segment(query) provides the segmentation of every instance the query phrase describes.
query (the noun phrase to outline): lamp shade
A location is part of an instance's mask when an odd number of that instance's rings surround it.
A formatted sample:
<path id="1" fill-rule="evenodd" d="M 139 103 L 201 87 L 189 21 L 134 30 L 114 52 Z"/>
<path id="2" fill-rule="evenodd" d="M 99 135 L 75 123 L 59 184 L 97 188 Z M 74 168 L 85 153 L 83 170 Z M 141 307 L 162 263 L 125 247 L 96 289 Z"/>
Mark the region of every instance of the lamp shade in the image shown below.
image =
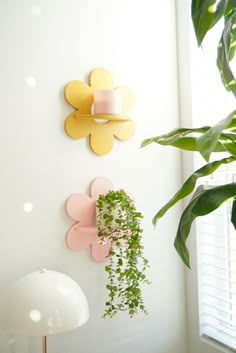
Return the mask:
<path id="1" fill-rule="evenodd" d="M 19 279 L 5 294 L 0 304 L 0 324 L 2 328 L 15 335 L 38 336 L 45 336 L 69 331 L 82 325 L 89 319 L 89 312 L 87 300 L 83 292 L 77 283 L 65 274 L 59 272 L 46 270 L 31 273 Z"/>

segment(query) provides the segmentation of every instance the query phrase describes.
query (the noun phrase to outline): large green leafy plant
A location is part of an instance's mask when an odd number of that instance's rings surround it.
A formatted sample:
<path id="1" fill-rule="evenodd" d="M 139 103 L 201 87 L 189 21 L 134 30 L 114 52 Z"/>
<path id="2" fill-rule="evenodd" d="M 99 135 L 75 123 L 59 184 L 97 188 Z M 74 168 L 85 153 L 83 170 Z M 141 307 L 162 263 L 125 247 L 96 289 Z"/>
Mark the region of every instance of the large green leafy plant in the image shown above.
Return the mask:
<path id="1" fill-rule="evenodd" d="M 106 303 L 106 307 L 104 317 L 113 317 L 119 311 L 128 311 L 130 318 L 140 311 L 147 313 L 143 300 L 141 288 L 143 284 L 148 284 L 149 282 L 146 276 L 145 272 L 148 266 L 148 261 L 143 254 L 143 247 L 141 240 L 143 231 L 140 224 L 142 218 L 142 214 L 136 210 L 133 200 L 126 194 L 124 190 L 109 191 L 106 195 L 100 195 L 97 201 L 97 221 L 98 233 L 101 243 L 108 241 L 111 243 L 109 254 L 109 261 L 105 268 L 108 276 L 108 283 L 106 287 L 108 290 L 108 299 Z"/>
<path id="2" fill-rule="evenodd" d="M 153 219 L 154 225 L 173 206 L 180 200 L 193 193 L 192 198 L 183 212 L 180 220 L 174 244 L 177 251 L 185 264 L 190 267 L 189 253 L 186 245 L 186 241 L 189 235 L 193 221 L 199 216 L 203 216 L 209 214 L 221 205 L 226 200 L 233 198 L 231 218 L 233 224 L 236 229 L 236 183 L 225 184 L 216 187 L 212 187 L 201 185 L 195 188 L 198 179 L 209 175 L 222 165 L 232 163 L 236 161 L 236 109 L 214 126 L 205 126 L 197 128 L 178 128 L 166 134 L 146 139 L 142 143 L 142 147 L 155 143 L 165 146 L 172 146 L 183 150 L 199 152 L 206 162 L 203 167 L 195 171 L 185 182 L 169 202 L 162 207 L 157 213 Z M 236 47 L 236 0 L 192 0 L 191 13 L 196 36 L 199 46 L 201 45 L 207 32 L 217 24 L 219 20 L 224 21 L 223 29 L 217 50 L 217 64 L 224 87 L 236 97 L 236 81 L 230 66 L 230 61 L 234 58 Z M 210 156 L 214 153 L 220 152 L 226 152 L 226 158 L 220 159 L 213 162 L 209 162 Z"/>

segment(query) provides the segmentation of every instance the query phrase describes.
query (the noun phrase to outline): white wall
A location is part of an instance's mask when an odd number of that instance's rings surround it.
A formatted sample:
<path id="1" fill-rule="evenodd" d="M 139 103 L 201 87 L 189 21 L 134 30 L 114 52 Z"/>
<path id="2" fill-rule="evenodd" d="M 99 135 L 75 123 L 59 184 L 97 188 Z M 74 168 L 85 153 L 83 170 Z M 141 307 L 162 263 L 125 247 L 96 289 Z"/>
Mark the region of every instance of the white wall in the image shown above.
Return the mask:
<path id="1" fill-rule="evenodd" d="M 0 107 L 0 152 L 1 172 L 0 195 L 0 235 L 1 239 L 0 256 L 0 288 L 1 292 L 21 276 L 33 271 L 45 268 L 64 272 L 77 281 L 86 293 L 89 303 L 91 314 L 89 322 L 79 329 L 67 334 L 48 338 L 49 352 L 67 353 L 133 353 L 185 353 L 185 303 L 183 267 L 173 248 L 173 242 L 179 213 L 177 207 L 154 231 L 151 221 L 155 211 L 173 194 L 180 182 L 180 159 L 177 151 L 152 145 L 144 149 L 139 148 L 142 139 L 168 131 L 178 125 L 178 111 L 175 26 L 175 8 L 173 0 L 135 0 L 56 0 L 0 0 L 0 44 L 1 48 L 0 83 L 1 102 Z M 87 251 L 79 253 L 70 251 L 65 244 L 65 232 L 74 223 L 65 214 L 64 205 L 66 198 L 73 192 L 87 192 L 90 181 L 100 174 L 110 178 L 117 188 L 125 188 L 135 195 L 137 206 L 144 214 L 144 234 L 145 254 L 149 259 L 151 267 L 149 273 L 153 284 L 144 290 L 145 302 L 150 313 L 148 317 L 139 316 L 130 320 L 126 314 L 122 314 L 111 320 L 101 318 L 106 297 L 104 265 L 93 263 Z M 64 100 L 63 91 L 66 84 L 73 79 L 86 80 L 90 71 L 100 65 L 112 70 L 116 84 L 126 84 L 132 86 L 136 93 L 137 102 L 133 115 L 137 128 L 135 137 L 127 142 L 116 141 L 112 152 L 108 156 L 99 157 L 91 152 L 86 140 L 72 140 L 65 134 L 63 126 L 66 116 L 73 110 Z M 1 332 L 0 351 L 7 353 L 40 352 L 40 338 L 12 338 Z M 26 202 L 33 202 L 34 208 L 31 213 L 25 213 L 22 206 Z M 27 84 L 28 77 L 34 77 L 36 85 L 32 88 Z"/>

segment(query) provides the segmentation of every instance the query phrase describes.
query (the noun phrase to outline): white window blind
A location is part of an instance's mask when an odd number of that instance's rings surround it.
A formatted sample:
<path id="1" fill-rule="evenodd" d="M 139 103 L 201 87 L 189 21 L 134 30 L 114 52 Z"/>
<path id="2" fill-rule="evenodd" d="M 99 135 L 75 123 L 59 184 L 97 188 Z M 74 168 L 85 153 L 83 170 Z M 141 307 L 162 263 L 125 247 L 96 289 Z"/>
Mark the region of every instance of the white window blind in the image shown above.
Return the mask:
<path id="1" fill-rule="evenodd" d="M 200 336 L 207 337 L 219 342 L 233 351 L 236 351 L 236 233 L 230 221 L 231 213 L 231 205 L 228 201 L 219 208 L 209 215 L 198 218 L 196 224 L 197 234 L 198 268 L 199 306 L 199 314 Z M 235 164 L 223 167 L 213 174 L 214 175 L 204 179 L 204 183 L 216 186 L 225 183 L 235 182 Z"/>

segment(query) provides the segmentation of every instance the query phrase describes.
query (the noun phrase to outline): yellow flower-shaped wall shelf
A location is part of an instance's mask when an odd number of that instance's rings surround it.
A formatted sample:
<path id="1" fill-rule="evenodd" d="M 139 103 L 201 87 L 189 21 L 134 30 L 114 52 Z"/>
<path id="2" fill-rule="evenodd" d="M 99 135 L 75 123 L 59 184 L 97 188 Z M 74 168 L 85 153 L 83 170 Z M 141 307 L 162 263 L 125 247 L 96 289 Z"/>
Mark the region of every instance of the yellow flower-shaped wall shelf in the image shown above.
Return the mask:
<path id="1" fill-rule="evenodd" d="M 90 73 L 89 81 L 89 85 L 81 81 L 76 80 L 69 83 L 65 89 L 65 100 L 77 110 L 70 114 L 65 121 L 65 129 L 68 135 L 74 139 L 79 139 L 89 137 L 90 148 L 98 155 L 104 155 L 110 152 L 113 146 L 113 138 L 115 137 L 121 140 L 129 140 L 133 135 L 135 130 L 135 126 L 133 122 L 126 114 L 134 103 L 134 96 L 131 90 L 126 86 L 120 86 L 114 89 L 113 81 L 111 73 L 104 68 L 97 68 Z"/>

